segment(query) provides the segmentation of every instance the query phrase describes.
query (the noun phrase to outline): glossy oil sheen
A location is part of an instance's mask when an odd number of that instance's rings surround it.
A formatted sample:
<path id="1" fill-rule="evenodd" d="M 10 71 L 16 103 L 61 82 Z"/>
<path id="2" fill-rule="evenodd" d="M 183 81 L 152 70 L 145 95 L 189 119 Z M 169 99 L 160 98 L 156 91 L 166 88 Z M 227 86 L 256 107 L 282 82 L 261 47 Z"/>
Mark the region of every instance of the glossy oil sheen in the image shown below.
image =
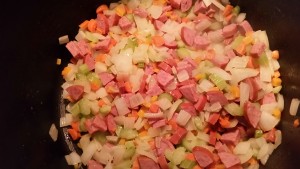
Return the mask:
<path id="1" fill-rule="evenodd" d="M 0 86 L 2 90 L 0 98 L 1 107 L 0 112 L 0 127 L 1 131 L 0 148 L 0 158 L 1 168 L 14 169 L 58 169 L 71 168 L 65 162 L 64 157 L 69 151 L 61 130 L 58 141 L 54 144 L 48 134 L 49 126 L 54 122 L 58 127 L 59 115 L 59 97 L 61 80 L 60 73 L 63 67 L 71 57 L 63 46 L 58 45 L 58 37 L 68 34 L 72 40 L 78 29 L 78 24 L 85 20 L 96 16 L 94 10 L 102 3 L 107 3 L 111 1 L 93 0 L 56 0 L 42 1 L 32 0 L 22 1 L 7 1 L 1 2 L 0 17 L 1 21 L 0 32 L 0 65 L 1 79 Z M 300 153 L 300 128 L 294 129 L 292 123 L 295 118 L 288 115 L 288 110 L 291 98 L 296 97 L 300 98 L 300 77 L 299 73 L 300 67 L 299 43 L 300 39 L 300 1 L 294 0 L 287 1 L 283 0 L 234 0 L 233 3 L 241 6 L 242 12 L 247 12 L 247 18 L 256 30 L 267 30 L 269 38 L 271 49 L 278 49 L 280 53 L 281 72 L 284 86 L 282 92 L 285 96 L 285 110 L 282 115 L 283 119 L 279 126 L 283 132 L 283 143 L 271 156 L 266 166 L 260 167 L 267 169 L 299 169 Z M 58 57 L 63 59 L 63 63 L 60 67 L 55 64 Z"/>

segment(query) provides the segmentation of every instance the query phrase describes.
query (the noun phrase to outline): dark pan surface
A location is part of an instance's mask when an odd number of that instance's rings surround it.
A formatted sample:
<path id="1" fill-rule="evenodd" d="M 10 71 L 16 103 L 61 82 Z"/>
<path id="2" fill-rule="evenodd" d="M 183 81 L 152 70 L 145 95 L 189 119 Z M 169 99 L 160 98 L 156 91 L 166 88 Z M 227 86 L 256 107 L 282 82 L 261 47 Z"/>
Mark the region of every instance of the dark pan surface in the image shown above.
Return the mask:
<path id="1" fill-rule="evenodd" d="M 59 169 L 68 168 L 63 156 L 69 152 L 61 131 L 57 143 L 52 142 L 48 134 L 49 126 L 54 122 L 58 127 L 59 113 L 59 86 L 62 82 L 60 75 L 63 66 L 56 66 L 56 58 L 61 57 L 65 65 L 70 56 L 64 47 L 58 45 L 58 37 L 67 34 L 72 38 L 76 34 L 79 24 L 84 20 L 95 16 L 94 11 L 98 5 L 109 1 L 93 0 L 56 0 L 46 1 L 28 0 L 26 1 L 7 1 L 1 2 L 0 16 L 1 20 L 0 33 L 0 55 L 1 63 L 0 67 L 1 77 L 0 88 L 2 92 L 0 99 L 1 106 L 0 113 L 0 128 L 2 132 L 0 143 L 0 168 L 7 169 Z M 266 29 L 269 36 L 271 49 L 279 49 L 281 57 L 281 71 L 284 87 L 282 92 L 285 96 L 285 110 L 283 114 L 283 120 L 279 126 L 283 131 L 283 144 L 273 153 L 264 169 L 299 169 L 300 153 L 300 128 L 294 129 L 292 123 L 295 118 L 288 115 L 288 110 L 291 98 L 300 96 L 300 76 L 298 72 L 300 68 L 299 46 L 300 38 L 300 1 L 294 0 L 259 0 L 255 1 L 245 0 L 234 0 L 233 3 L 240 5 L 243 12 L 247 12 L 247 18 L 255 29 Z"/>

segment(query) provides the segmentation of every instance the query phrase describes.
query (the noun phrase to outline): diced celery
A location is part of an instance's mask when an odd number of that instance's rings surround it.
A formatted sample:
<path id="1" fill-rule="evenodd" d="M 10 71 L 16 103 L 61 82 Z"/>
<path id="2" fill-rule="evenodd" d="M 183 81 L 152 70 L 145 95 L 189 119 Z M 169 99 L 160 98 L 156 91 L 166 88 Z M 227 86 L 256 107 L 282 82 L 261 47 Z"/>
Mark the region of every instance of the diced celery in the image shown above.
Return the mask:
<path id="1" fill-rule="evenodd" d="M 118 164 L 113 167 L 115 169 L 131 169 L 132 162 L 130 161 L 132 160 L 126 160 L 122 161 L 122 162 Z"/>
<path id="2" fill-rule="evenodd" d="M 107 105 L 103 105 L 103 106 L 99 108 L 99 112 L 104 116 L 106 116 L 111 110 L 111 106 Z"/>
<path id="3" fill-rule="evenodd" d="M 205 60 L 204 63 L 205 67 L 212 68 L 210 67 L 214 67 L 214 65 L 211 61 Z"/>
<path id="4" fill-rule="evenodd" d="M 74 116 L 75 117 L 79 115 L 80 113 L 80 109 L 78 101 L 76 104 L 75 102 L 74 106 L 73 104 L 70 111 L 73 117 Z"/>
<path id="5" fill-rule="evenodd" d="M 171 161 L 173 156 L 173 151 L 169 149 L 166 149 L 164 153 L 165 156 L 167 160 Z"/>
<path id="6" fill-rule="evenodd" d="M 185 150 L 187 150 L 183 147 L 179 147 L 174 150 L 171 162 L 176 165 L 179 165 L 185 158 L 186 153 Z"/>
<path id="7" fill-rule="evenodd" d="M 135 153 L 136 149 L 134 144 L 133 141 L 127 141 L 125 144 L 126 149 L 123 157 L 125 159 L 130 159 Z"/>
<path id="8" fill-rule="evenodd" d="M 190 52 L 185 48 L 181 48 L 177 49 L 177 54 L 180 59 L 184 59 L 185 57 L 189 57 L 190 56 Z"/>
<path id="9" fill-rule="evenodd" d="M 87 78 L 89 82 L 94 84 L 97 85 L 101 86 L 101 82 L 98 75 L 95 73 L 89 73 L 87 76 Z"/>
<path id="10" fill-rule="evenodd" d="M 185 43 L 182 41 L 177 41 L 177 44 L 179 48 L 181 48 L 185 47 Z"/>
<path id="11" fill-rule="evenodd" d="M 195 137 L 191 139 L 185 138 L 183 138 L 182 142 L 182 146 L 184 146 L 187 150 L 191 152 L 192 150 L 196 145 L 197 141 L 197 137 Z"/>
<path id="12" fill-rule="evenodd" d="M 87 36 L 85 36 L 87 40 L 88 40 L 95 43 L 98 42 L 98 38 L 88 31 L 85 31 L 85 35 Z"/>
<path id="13" fill-rule="evenodd" d="M 228 84 L 227 85 L 226 81 L 219 76 L 215 74 L 211 74 L 209 77 L 210 80 L 221 90 L 225 89 Z"/>
<path id="14" fill-rule="evenodd" d="M 233 103 L 230 103 L 224 106 L 224 108 L 227 112 L 233 116 L 243 116 L 244 113 L 242 108 L 237 103 L 231 102 Z"/>
<path id="15" fill-rule="evenodd" d="M 78 69 L 79 73 L 86 74 L 89 72 L 89 68 L 88 68 L 87 64 L 83 64 L 79 66 Z"/>
<path id="16" fill-rule="evenodd" d="M 86 80 L 86 75 L 81 73 L 77 73 L 76 75 L 76 79 L 79 80 Z"/>
<path id="17" fill-rule="evenodd" d="M 188 160 L 187 159 L 183 160 L 180 164 L 180 167 L 184 169 L 192 169 L 196 164 L 196 162 L 194 161 Z"/>
<path id="18" fill-rule="evenodd" d="M 171 103 L 173 100 L 173 96 L 171 94 L 167 93 L 163 93 L 159 95 L 158 100 L 165 98 L 168 99 Z"/>
<path id="19" fill-rule="evenodd" d="M 263 131 L 259 129 L 255 131 L 255 138 L 258 138 L 263 136 Z"/>
<path id="20" fill-rule="evenodd" d="M 89 115 L 91 113 L 90 102 L 90 101 L 85 98 L 83 98 L 79 101 L 80 113 L 84 115 Z"/>
<path id="21" fill-rule="evenodd" d="M 233 49 L 237 49 L 237 48 L 242 42 L 245 37 L 240 35 L 238 36 L 237 36 L 231 44 L 231 45 Z"/>
<path id="22" fill-rule="evenodd" d="M 259 65 L 264 66 L 268 66 L 269 63 L 266 53 L 264 53 L 260 55 L 258 60 L 259 64 Z"/>
<path id="23" fill-rule="evenodd" d="M 282 88 L 282 86 L 278 86 L 273 88 L 273 92 L 276 94 L 280 92 Z"/>
<path id="24" fill-rule="evenodd" d="M 80 131 L 82 132 L 86 132 L 87 130 L 85 126 L 86 117 L 85 119 L 84 117 L 80 119 L 79 128 Z"/>
<path id="25" fill-rule="evenodd" d="M 134 51 L 135 47 L 139 46 L 138 45 L 137 40 L 136 38 L 129 38 L 125 47 L 124 46 L 124 50 L 129 49 L 127 48 L 132 48 Z"/>
<path id="26" fill-rule="evenodd" d="M 125 15 L 130 21 L 134 22 L 134 18 L 132 14 L 129 14 Z"/>
<path id="27" fill-rule="evenodd" d="M 168 163 L 168 168 L 171 169 L 178 169 L 178 167 L 174 164 L 171 162 Z"/>
<path id="28" fill-rule="evenodd" d="M 100 131 L 97 132 L 93 134 L 93 138 L 94 138 L 102 144 L 106 143 L 106 139 L 107 133 L 103 132 L 98 132 Z"/>
<path id="29" fill-rule="evenodd" d="M 120 138 L 123 138 L 129 140 L 133 139 L 138 136 L 138 132 L 134 129 L 122 129 L 120 133 Z"/>
<path id="30" fill-rule="evenodd" d="M 145 63 L 141 62 L 140 61 L 137 65 L 138 68 L 144 68 L 145 67 Z"/>
<path id="31" fill-rule="evenodd" d="M 235 6 L 232 12 L 237 15 L 240 13 L 240 7 L 239 6 Z"/>
<path id="32" fill-rule="evenodd" d="M 200 117 L 197 116 L 192 119 L 194 124 L 198 130 L 203 130 L 205 128 L 205 124 L 204 126 L 203 123 Z"/>
<path id="33" fill-rule="evenodd" d="M 123 128 L 123 127 L 118 125 L 116 129 L 116 134 L 119 138 L 121 133 L 121 132 Z"/>

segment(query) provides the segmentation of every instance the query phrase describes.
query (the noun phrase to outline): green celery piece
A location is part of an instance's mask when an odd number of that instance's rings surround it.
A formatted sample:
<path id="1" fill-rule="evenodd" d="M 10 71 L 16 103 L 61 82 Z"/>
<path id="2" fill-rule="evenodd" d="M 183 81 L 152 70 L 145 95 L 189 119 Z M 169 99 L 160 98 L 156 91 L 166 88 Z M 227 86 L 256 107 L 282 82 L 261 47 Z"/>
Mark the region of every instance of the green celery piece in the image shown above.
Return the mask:
<path id="1" fill-rule="evenodd" d="M 130 159 L 135 153 L 136 149 L 134 144 L 133 141 L 128 141 L 124 143 L 126 144 L 125 145 L 126 149 L 125 152 L 123 156 L 124 159 Z"/>
<path id="2" fill-rule="evenodd" d="M 134 129 L 122 129 L 120 133 L 120 138 L 123 138 L 129 140 L 136 138 L 138 136 L 138 132 Z"/>
<path id="3" fill-rule="evenodd" d="M 187 159 L 183 160 L 180 164 L 180 167 L 184 169 L 192 169 L 196 164 L 196 162 L 194 161 L 188 160 Z"/>
<path id="4" fill-rule="evenodd" d="M 86 79 L 86 75 L 81 73 L 77 73 L 76 76 L 77 81 L 78 80 L 82 80 L 85 81 Z"/>
<path id="5" fill-rule="evenodd" d="M 263 136 L 263 131 L 258 129 L 258 130 L 255 131 L 255 138 L 258 138 Z"/>
<path id="6" fill-rule="evenodd" d="M 203 122 L 202 122 L 200 117 L 197 116 L 192 119 L 192 120 L 197 129 L 201 131 L 202 130 L 205 128 L 205 125 L 203 125 Z"/>
<path id="7" fill-rule="evenodd" d="M 137 65 L 138 68 L 144 68 L 145 67 L 145 63 L 141 62 L 140 61 Z"/>
<path id="8" fill-rule="evenodd" d="M 262 53 L 259 57 L 258 59 L 259 65 L 264 66 L 268 66 L 269 63 L 266 53 Z"/>
<path id="9" fill-rule="evenodd" d="M 245 37 L 240 35 L 238 36 L 237 36 L 231 44 L 231 45 L 233 49 L 237 49 L 237 48 L 242 42 Z"/>
<path id="10" fill-rule="evenodd" d="M 185 48 L 181 48 L 177 49 L 177 54 L 180 59 L 184 59 L 185 57 L 189 57 L 190 56 L 190 52 Z"/>
<path id="11" fill-rule="evenodd" d="M 109 134 L 105 132 L 98 132 L 100 131 L 97 132 L 93 134 L 93 138 L 94 138 L 102 144 L 102 145 L 106 143 L 107 139 L 106 140 L 106 136 Z"/>
<path id="12" fill-rule="evenodd" d="M 173 100 L 173 96 L 171 94 L 167 93 L 163 93 L 159 95 L 158 100 L 165 98 L 168 99 L 171 103 Z"/>
<path id="13" fill-rule="evenodd" d="M 84 115 L 89 115 L 91 112 L 90 105 L 90 101 L 88 99 L 84 98 L 83 98 L 79 101 L 78 105 L 79 104 L 80 109 L 80 113 Z"/>
<path id="14" fill-rule="evenodd" d="M 131 169 L 132 162 L 130 161 L 132 160 L 126 160 L 122 161 L 122 162 L 118 164 L 113 167 L 115 169 Z"/>
<path id="15" fill-rule="evenodd" d="M 211 74 L 209 77 L 210 80 L 221 90 L 225 89 L 227 86 L 228 85 L 224 79 L 223 79 L 219 76 L 215 74 Z"/>
<path id="16" fill-rule="evenodd" d="M 118 125 L 116 129 L 116 134 L 119 138 L 121 133 L 121 132 L 123 129 L 123 127 Z"/>
<path id="17" fill-rule="evenodd" d="M 233 103 L 230 103 L 224 106 L 224 108 L 227 112 L 233 116 L 243 116 L 244 114 L 243 110 L 237 103 L 231 102 Z"/>
<path id="18" fill-rule="evenodd" d="M 96 38 L 93 34 L 88 31 L 85 31 L 86 39 L 94 43 L 98 42 L 99 41 L 98 38 Z"/>
<path id="19" fill-rule="evenodd" d="M 86 132 L 87 130 L 85 126 L 86 117 L 85 119 L 84 117 L 80 119 L 79 128 L 80 131 L 82 132 Z"/>
<path id="20" fill-rule="evenodd" d="M 72 115 L 72 116 L 77 117 L 80 113 L 80 109 L 78 101 L 76 104 L 75 102 L 74 106 L 73 104 L 70 111 Z"/>
<path id="21" fill-rule="evenodd" d="M 172 160 L 173 152 L 175 150 L 167 149 L 166 149 L 164 153 L 165 156 L 167 160 L 171 161 Z"/>
<path id="22" fill-rule="evenodd" d="M 126 14 L 125 17 L 126 17 L 132 22 L 134 22 L 134 18 L 133 14 Z"/>
<path id="23" fill-rule="evenodd" d="M 178 165 L 185 159 L 186 151 L 185 153 L 186 149 L 183 147 L 180 147 L 176 148 L 173 152 L 173 154 L 171 162 L 176 165 Z"/>
<path id="24" fill-rule="evenodd" d="M 103 106 L 99 108 L 99 112 L 104 116 L 106 116 L 111 110 L 111 106 L 107 105 L 103 105 Z"/>
<path id="25" fill-rule="evenodd" d="M 85 64 L 83 64 L 79 66 L 78 69 L 79 73 L 86 74 L 89 72 L 89 69 L 87 65 Z"/>
<path id="26" fill-rule="evenodd" d="M 124 46 L 124 50 L 129 49 L 127 48 L 132 48 L 134 52 L 135 47 L 139 46 L 138 45 L 137 40 L 136 38 L 129 38 L 125 47 Z"/>
<path id="27" fill-rule="evenodd" d="M 237 15 L 240 13 L 240 7 L 239 6 L 235 6 L 233 10 L 233 13 Z"/>
<path id="28" fill-rule="evenodd" d="M 276 94 L 280 92 L 282 88 L 282 86 L 278 86 L 273 88 L 273 92 Z"/>
<path id="29" fill-rule="evenodd" d="M 98 75 L 97 74 L 93 72 L 94 73 L 89 73 L 87 76 L 88 81 L 91 83 L 98 84 L 99 86 L 103 85 L 101 83 L 101 80 L 100 80 Z"/>

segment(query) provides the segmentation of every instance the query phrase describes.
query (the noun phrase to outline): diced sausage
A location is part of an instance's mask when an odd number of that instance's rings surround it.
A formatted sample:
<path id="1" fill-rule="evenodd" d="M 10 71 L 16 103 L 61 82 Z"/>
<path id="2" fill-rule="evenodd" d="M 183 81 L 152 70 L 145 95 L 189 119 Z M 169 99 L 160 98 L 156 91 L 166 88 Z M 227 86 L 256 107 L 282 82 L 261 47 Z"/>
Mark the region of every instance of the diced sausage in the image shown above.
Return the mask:
<path id="1" fill-rule="evenodd" d="M 240 140 L 240 133 L 238 129 L 237 129 L 234 131 L 228 132 L 223 134 L 220 139 L 223 143 L 227 144 L 236 145 Z"/>
<path id="2" fill-rule="evenodd" d="M 194 42 L 193 42 L 195 47 L 198 49 L 204 49 L 208 47 L 210 43 L 210 42 L 207 37 L 198 35 L 194 38 Z"/>
<path id="3" fill-rule="evenodd" d="M 160 169 L 159 165 L 157 163 L 151 159 L 145 156 L 139 156 L 137 157 L 140 168 L 141 169 Z"/>
<path id="4" fill-rule="evenodd" d="M 261 111 L 252 103 L 248 101 L 248 102 L 245 103 L 244 106 L 245 117 L 248 121 L 251 126 L 255 128 L 256 128 L 259 122 L 261 115 Z"/>
<path id="5" fill-rule="evenodd" d="M 208 91 L 207 94 L 207 98 L 209 101 L 209 102 L 213 104 L 214 103 L 218 102 L 223 106 L 227 104 L 228 104 L 228 100 L 227 99 L 221 91 Z"/>
<path id="6" fill-rule="evenodd" d="M 181 0 L 181 10 L 182 12 L 186 12 L 191 8 L 192 4 L 192 0 Z"/>
<path id="7" fill-rule="evenodd" d="M 170 57 L 166 59 L 165 58 L 164 62 L 171 66 L 172 68 L 172 66 L 176 67 L 177 64 L 174 58 Z"/>
<path id="8" fill-rule="evenodd" d="M 122 30 L 127 30 L 132 26 L 132 22 L 125 16 L 121 17 L 121 19 L 119 21 L 119 25 Z"/>
<path id="9" fill-rule="evenodd" d="M 167 12 L 173 9 L 172 8 L 170 5 L 166 5 L 168 6 L 163 6 L 163 12 Z"/>
<path id="10" fill-rule="evenodd" d="M 84 91 L 84 87 L 80 85 L 73 85 L 69 87 L 65 90 L 69 93 L 69 94 L 72 99 L 72 100 L 77 101 L 82 98 Z"/>
<path id="11" fill-rule="evenodd" d="M 208 10 L 207 8 L 205 15 L 206 13 L 206 16 L 211 17 L 213 17 L 216 12 L 216 11 L 220 10 L 213 4 L 212 4 L 208 6 Z"/>
<path id="12" fill-rule="evenodd" d="M 161 169 L 169 169 L 169 167 L 166 159 L 164 155 L 160 155 L 158 158 L 158 162 Z"/>
<path id="13" fill-rule="evenodd" d="M 84 63 L 88 66 L 88 69 L 91 70 L 95 69 L 95 62 L 94 58 L 91 57 L 91 55 L 86 55 L 84 59 Z"/>
<path id="14" fill-rule="evenodd" d="M 110 42 L 111 44 L 111 39 L 109 38 L 107 39 L 105 39 L 97 43 L 94 47 L 95 50 L 100 50 L 106 52 L 110 51 L 109 50 Z"/>
<path id="15" fill-rule="evenodd" d="M 170 74 L 172 73 L 172 70 L 170 66 L 164 62 L 161 62 L 158 66 L 159 68 Z"/>
<path id="16" fill-rule="evenodd" d="M 165 87 L 166 86 L 174 79 L 174 78 L 175 77 L 170 74 L 162 70 L 160 70 L 157 74 L 157 80 L 159 84 Z"/>
<path id="17" fill-rule="evenodd" d="M 177 42 L 175 41 L 169 42 L 165 41 L 164 46 L 166 46 L 168 48 L 172 49 L 176 49 L 177 47 Z"/>
<path id="18" fill-rule="evenodd" d="M 266 47 L 264 43 L 262 42 L 256 42 L 252 47 L 250 51 L 251 56 L 255 57 L 259 57 L 264 51 Z"/>
<path id="19" fill-rule="evenodd" d="M 223 35 L 225 38 L 232 37 L 237 31 L 237 25 L 235 24 L 229 24 L 231 25 L 227 25 L 223 28 L 222 32 L 223 30 Z"/>
<path id="20" fill-rule="evenodd" d="M 93 119 L 86 119 L 84 123 L 84 125 L 87 130 L 89 134 L 92 134 L 96 132 L 97 130 L 98 132 L 98 128 L 93 125 Z"/>
<path id="21" fill-rule="evenodd" d="M 144 93 L 146 85 L 146 80 L 148 76 L 147 74 L 144 74 L 142 78 L 141 77 L 141 82 L 139 90 L 140 93 Z"/>
<path id="22" fill-rule="evenodd" d="M 234 51 L 232 50 L 234 49 L 229 49 L 231 50 L 226 51 L 226 56 L 231 59 L 235 57 L 236 55 Z"/>
<path id="23" fill-rule="evenodd" d="M 156 96 L 164 92 L 163 91 L 157 84 L 154 85 L 150 86 L 147 92 L 146 93 L 147 95 L 152 96 Z"/>
<path id="24" fill-rule="evenodd" d="M 217 66 L 221 68 L 225 68 L 225 67 L 228 63 L 230 59 L 226 56 L 216 56 L 210 61 L 212 62 Z"/>
<path id="25" fill-rule="evenodd" d="M 242 35 L 244 35 L 248 32 L 253 32 L 253 30 L 251 26 L 248 21 L 244 20 L 246 21 L 243 21 L 243 22 L 239 24 L 239 30 Z"/>
<path id="26" fill-rule="evenodd" d="M 222 152 L 218 153 L 218 155 L 220 158 L 222 162 L 225 166 L 227 168 L 229 168 L 241 163 L 239 157 L 231 153 L 225 152 Z"/>
<path id="27" fill-rule="evenodd" d="M 246 83 L 248 84 L 250 89 L 249 98 L 250 100 L 254 101 L 256 100 L 258 96 L 258 92 L 260 89 L 259 85 L 257 83 L 254 78 L 247 78 L 246 80 L 245 78 L 245 83 Z"/>
<path id="28" fill-rule="evenodd" d="M 116 106 L 112 106 L 111 111 L 110 113 L 114 116 L 118 116 L 118 112 L 116 108 Z"/>
<path id="29" fill-rule="evenodd" d="M 102 72 L 98 74 L 102 84 L 105 85 L 112 81 L 114 79 L 114 75 L 113 75 L 110 73 L 104 72 Z"/>
<path id="30" fill-rule="evenodd" d="M 80 40 L 77 44 L 80 54 L 81 57 L 83 57 L 89 54 L 91 54 L 91 52 L 88 44 L 84 40 Z"/>
<path id="31" fill-rule="evenodd" d="M 266 133 L 265 137 L 267 142 L 271 142 L 274 143 L 276 138 L 275 131 L 276 133 L 276 129 L 274 127 L 273 129 Z"/>
<path id="32" fill-rule="evenodd" d="M 100 13 L 98 14 L 97 15 L 97 20 L 96 18 L 97 26 L 97 31 L 104 35 L 106 35 L 108 33 L 109 29 L 109 24 L 108 20 L 106 16 Z"/>
<path id="33" fill-rule="evenodd" d="M 190 114 L 192 115 L 190 116 L 197 116 L 197 113 L 195 108 L 193 104 L 194 103 L 188 102 L 184 102 L 186 103 L 182 103 L 180 106 L 181 109 L 189 113 Z"/>
<path id="34" fill-rule="evenodd" d="M 207 101 L 207 100 L 206 96 L 202 94 L 200 94 L 197 102 L 194 106 L 199 112 L 203 110 L 205 105 Z"/>
<path id="35" fill-rule="evenodd" d="M 103 166 L 99 163 L 93 160 L 89 160 L 88 163 L 88 169 L 103 169 Z"/>
<path id="36" fill-rule="evenodd" d="M 198 94 L 196 92 L 196 85 L 194 84 L 188 84 L 190 85 L 186 85 L 179 88 L 180 92 L 182 93 L 185 98 L 192 102 L 197 102 L 198 100 Z"/>
<path id="37" fill-rule="evenodd" d="M 162 21 L 160 22 L 164 23 L 168 20 L 168 16 L 166 12 L 163 12 L 159 18 L 156 20 Z"/>
<path id="38" fill-rule="evenodd" d="M 196 81 L 193 79 L 188 79 L 190 80 L 186 80 L 177 84 L 178 87 L 180 87 L 193 84 L 196 85 Z"/>
<path id="39" fill-rule="evenodd" d="M 183 27 L 182 26 L 181 33 L 181 38 L 185 44 L 189 46 L 193 46 L 194 42 L 194 38 L 196 34 L 195 30 L 189 29 L 191 28 Z"/>
<path id="40" fill-rule="evenodd" d="M 148 15 L 148 14 L 146 10 L 141 8 L 136 8 L 138 9 L 134 9 L 133 13 L 138 16 L 142 18 L 146 18 Z"/>
<path id="41" fill-rule="evenodd" d="M 159 120 L 154 123 L 153 123 L 152 127 L 153 125 L 153 128 L 158 128 L 162 127 L 166 125 L 166 123 L 165 119 L 160 119 L 162 120 Z"/>
<path id="42" fill-rule="evenodd" d="M 177 127 L 177 129 L 173 135 L 171 136 L 170 141 L 171 142 L 176 145 L 179 144 L 186 135 L 187 134 L 187 130 L 186 129 L 181 127 Z"/>
<path id="43" fill-rule="evenodd" d="M 71 42 L 67 43 L 66 47 L 74 58 L 82 58 L 86 55 L 91 53 L 90 52 L 89 46 L 85 43 L 87 42 L 81 41 L 77 42 L 75 41 L 69 41 Z"/>
<path id="44" fill-rule="evenodd" d="M 116 130 L 116 126 L 117 128 L 116 121 L 115 123 L 113 115 L 109 114 L 106 116 L 106 122 L 108 130 L 110 133 L 114 133 Z"/>
<path id="45" fill-rule="evenodd" d="M 213 125 L 215 125 L 218 120 L 220 116 L 220 113 L 211 113 L 209 117 L 208 122 Z"/>
<path id="46" fill-rule="evenodd" d="M 262 100 L 262 104 L 268 104 L 276 102 L 275 96 L 274 93 L 270 92 L 272 93 L 265 94 Z"/>
<path id="47" fill-rule="evenodd" d="M 164 24 L 162 21 L 158 20 L 154 20 L 153 23 L 156 30 L 159 30 Z"/>
<path id="48" fill-rule="evenodd" d="M 222 143 L 218 141 L 217 143 L 216 141 L 215 148 L 217 151 L 217 152 L 221 153 L 219 152 L 231 152 L 230 149 L 225 145 L 227 144 L 222 144 Z"/>
<path id="49" fill-rule="evenodd" d="M 98 130 L 103 132 L 107 131 L 107 127 L 106 123 L 104 119 L 98 115 L 96 116 L 95 117 L 93 121 L 93 124 L 92 125 L 97 128 L 98 128 Z"/>
<path id="50" fill-rule="evenodd" d="M 210 151 L 203 147 L 197 146 L 193 148 L 192 152 L 197 162 L 201 167 L 205 168 L 214 163 L 214 159 L 213 155 Z"/>
<path id="51" fill-rule="evenodd" d="M 78 57 L 80 53 L 79 49 L 76 42 L 75 41 L 71 41 L 67 43 L 66 46 L 66 47 L 71 54 L 74 58 L 78 58 Z"/>
<path id="52" fill-rule="evenodd" d="M 118 86 L 115 81 L 110 81 L 110 82 L 106 84 L 105 88 L 108 93 L 119 93 L 120 91 L 118 87 Z"/>
<path id="53" fill-rule="evenodd" d="M 207 8 L 202 0 L 197 0 L 195 3 L 194 8 L 194 12 L 196 15 L 200 13 L 205 13 L 205 12 Z"/>
<path id="54" fill-rule="evenodd" d="M 109 27 L 116 26 L 118 23 L 121 17 L 120 16 L 116 14 L 113 14 L 109 16 L 108 19 Z"/>
<path id="55" fill-rule="evenodd" d="M 164 138 L 162 138 L 159 143 L 159 145 L 156 145 L 157 154 L 158 156 L 163 155 L 164 155 L 165 150 L 170 149 L 168 150 L 173 150 L 175 149 L 172 143 L 168 140 Z"/>
<path id="56" fill-rule="evenodd" d="M 182 96 L 181 92 L 177 89 L 173 90 L 169 93 L 176 99 L 180 99 Z"/>
<path id="57" fill-rule="evenodd" d="M 182 0 L 170 0 L 170 3 L 173 8 L 178 9 L 180 8 L 180 5 Z"/>

